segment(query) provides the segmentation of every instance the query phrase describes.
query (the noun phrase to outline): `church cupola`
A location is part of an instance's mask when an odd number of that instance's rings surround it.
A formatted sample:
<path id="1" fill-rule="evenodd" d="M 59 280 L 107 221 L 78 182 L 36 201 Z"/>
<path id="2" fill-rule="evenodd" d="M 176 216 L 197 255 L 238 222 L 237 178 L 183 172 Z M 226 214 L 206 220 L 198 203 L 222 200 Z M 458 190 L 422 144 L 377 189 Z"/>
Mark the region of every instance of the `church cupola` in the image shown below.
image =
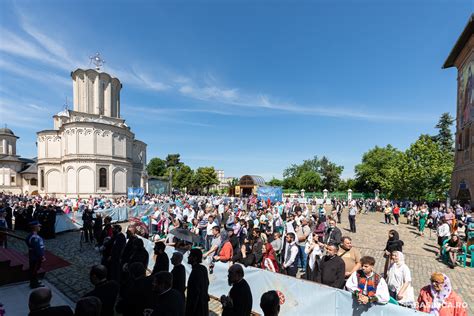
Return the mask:
<path id="1" fill-rule="evenodd" d="M 4 128 L 0 128 L 0 155 L 15 156 L 16 154 L 16 142 L 19 137 L 16 136 L 11 129 L 10 129 L 5 126 Z"/>
<path id="2" fill-rule="evenodd" d="M 115 78 L 104 72 L 100 72 L 100 67 L 103 62 L 98 54 L 93 57 L 96 69 L 78 69 L 71 73 L 73 84 L 73 101 L 74 111 L 110 117 L 120 118 L 120 91 L 122 87 L 119 79 Z"/>

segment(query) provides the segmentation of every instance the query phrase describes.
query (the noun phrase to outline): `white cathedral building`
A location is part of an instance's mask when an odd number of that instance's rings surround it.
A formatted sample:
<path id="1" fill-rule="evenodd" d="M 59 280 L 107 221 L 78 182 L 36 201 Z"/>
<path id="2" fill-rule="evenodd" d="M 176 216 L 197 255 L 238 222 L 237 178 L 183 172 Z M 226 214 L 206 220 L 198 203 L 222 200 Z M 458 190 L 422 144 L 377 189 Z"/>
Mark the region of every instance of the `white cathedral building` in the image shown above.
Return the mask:
<path id="1" fill-rule="evenodd" d="M 73 110 L 65 110 L 53 116 L 54 122 L 54 129 L 37 132 L 37 143 L 38 155 L 37 159 L 38 187 L 39 194 L 60 197 L 85 197 L 101 195 L 110 196 L 121 196 L 126 195 L 128 187 L 146 187 L 147 177 L 145 169 L 146 163 L 146 144 L 139 140 L 135 139 L 135 135 L 120 116 L 120 92 L 122 85 L 119 80 L 106 73 L 91 69 L 86 70 L 78 69 L 71 73 L 73 84 Z"/>
<path id="2" fill-rule="evenodd" d="M 4 128 L 0 128 L 0 192 L 15 194 L 37 194 L 37 172 L 35 159 L 30 159 L 22 158 L 17 154 L 16 145 L 18 138 L 11 129 L 6 127 Z"/>

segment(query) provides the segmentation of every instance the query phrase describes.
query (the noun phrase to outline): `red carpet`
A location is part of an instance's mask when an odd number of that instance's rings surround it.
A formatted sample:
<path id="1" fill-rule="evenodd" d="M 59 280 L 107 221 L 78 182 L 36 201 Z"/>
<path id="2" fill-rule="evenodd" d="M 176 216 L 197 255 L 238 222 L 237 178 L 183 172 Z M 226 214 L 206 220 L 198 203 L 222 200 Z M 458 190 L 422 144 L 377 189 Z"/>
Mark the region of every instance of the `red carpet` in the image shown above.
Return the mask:
<path id="1" fill-rule="evenodd" d="M 45 253 L 46 261 L 42 263 L 41 268 L 43 270 L 46 272 L 65 267 L 70 265 L 71 264 L 67 261 L 61 258 L 46 250 Z"/>

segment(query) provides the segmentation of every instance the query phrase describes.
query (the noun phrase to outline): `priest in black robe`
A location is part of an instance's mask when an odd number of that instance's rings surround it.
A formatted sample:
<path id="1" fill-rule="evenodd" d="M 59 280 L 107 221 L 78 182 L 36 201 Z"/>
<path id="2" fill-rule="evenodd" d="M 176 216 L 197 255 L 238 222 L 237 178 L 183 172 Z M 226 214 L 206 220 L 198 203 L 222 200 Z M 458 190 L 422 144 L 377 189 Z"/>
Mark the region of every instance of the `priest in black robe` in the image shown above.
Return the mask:
<path id="1" fill-rule="evenodd" d="M 199 249 L 191 249 L 188 258 L 188 264 L 191 264 L 192 270 L 189 276 L 187 290 L 186 310 L 185 315 L 188 316 L 205 316 L 209 315 L 209 298 L 208 291 L 209 283 L 208 272 L 205 266 L 201 265 L 202 259 L 202 251 Z"/>
<path id="2" fill-rule="evenodd" d="M 249 285 L 244 278 L 244 271 L 241 264 L 234 264 L 229 268 L 228 273 L 228 282 L 232 287 L 230 291 L 228 296 L 223 295 L 220 300 L 223 306 L 223 311 L 222 316 L 247 316 L 251 314 L 251 311 L 253 302 L 251 290 Z"/>

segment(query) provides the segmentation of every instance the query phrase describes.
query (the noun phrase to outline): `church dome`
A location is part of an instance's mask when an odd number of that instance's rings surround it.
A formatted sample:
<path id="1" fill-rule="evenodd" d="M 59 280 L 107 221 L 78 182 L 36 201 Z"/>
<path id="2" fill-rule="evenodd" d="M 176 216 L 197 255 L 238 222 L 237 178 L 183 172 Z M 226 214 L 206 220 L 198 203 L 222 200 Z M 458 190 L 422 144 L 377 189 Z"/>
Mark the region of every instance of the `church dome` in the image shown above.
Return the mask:
<path id="1" fill-rule="evenodd" d="M 8 128 L 4 127 L 6 128 L 0 128 L 0 135 L 8 135 L 15 136 L 12 130 Z"/>

